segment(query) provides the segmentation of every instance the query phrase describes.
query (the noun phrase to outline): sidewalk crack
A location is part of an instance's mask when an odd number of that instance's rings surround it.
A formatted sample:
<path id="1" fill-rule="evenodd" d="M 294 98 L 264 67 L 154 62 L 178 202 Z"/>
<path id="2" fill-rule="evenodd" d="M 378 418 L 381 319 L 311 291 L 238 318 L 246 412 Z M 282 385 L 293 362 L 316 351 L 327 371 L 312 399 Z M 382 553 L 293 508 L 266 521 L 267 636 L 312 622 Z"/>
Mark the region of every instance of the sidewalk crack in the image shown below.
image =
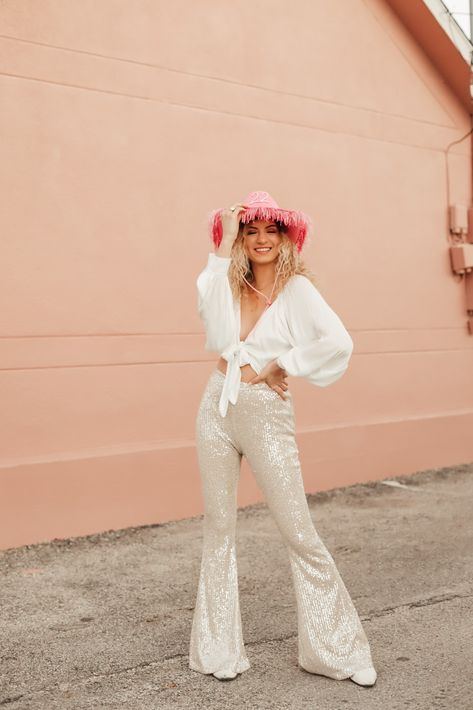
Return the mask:
<path id="1" fill-rule="evenodd" d="M 369 620 L 387 615 L 399 609 L 405 608 L 409 609 L 432 605 L 460 598 L 469 598 L 473 596 L 473 593 L 466 593 L 464 594 L 454 593 L 438 595 L 429 598 L 411 602 L 407 602 L 396 606 L 386 608 L 371 612 L 362 616 L 362 620 Z"/>

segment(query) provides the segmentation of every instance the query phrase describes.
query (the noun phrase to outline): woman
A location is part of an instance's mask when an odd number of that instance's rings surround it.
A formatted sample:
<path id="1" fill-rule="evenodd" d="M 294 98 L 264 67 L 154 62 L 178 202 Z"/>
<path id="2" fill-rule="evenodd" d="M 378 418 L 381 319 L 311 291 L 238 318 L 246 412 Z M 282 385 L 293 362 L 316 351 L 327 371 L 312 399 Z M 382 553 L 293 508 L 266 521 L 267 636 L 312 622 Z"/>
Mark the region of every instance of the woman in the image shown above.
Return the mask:
<path id="1" fill-rule="evenodd" d="M 211 212 L 209 223 L 216 251 L 209 254 L 207 267 L 197 277 L 198 309 L 206 329 L 206 349 L 219 352 L 220 358 L 206 385 L 197 414 L 196 440 L 204 503 L 204 537 L 201 567 L 190 641 L 189 668 L 227 681 L 251 667 L 243 645 L 239 600 L 235 541 L 237 488 L 242 455 L 246 457 L 288 551 L 297 603 L 298 621 L 298 663 L 304 670 L 338 679 L 349 678 L 360 685 L 369 686 L 377 681 L 368 641 L 352 601 L 332 557 L 314 527 L 305 495 L 295 434 L 294 410 L 286 376 L 300 376 L 321 387 L 337 381 L 347 368 L 354 345 L 342 322 L 318 291 L 311 273 L 304 265 L 299 256 L 311 226 L 310 218 L 302 212 L 281 209 L 267 192 L 251 192 L 243 203 Z"/>

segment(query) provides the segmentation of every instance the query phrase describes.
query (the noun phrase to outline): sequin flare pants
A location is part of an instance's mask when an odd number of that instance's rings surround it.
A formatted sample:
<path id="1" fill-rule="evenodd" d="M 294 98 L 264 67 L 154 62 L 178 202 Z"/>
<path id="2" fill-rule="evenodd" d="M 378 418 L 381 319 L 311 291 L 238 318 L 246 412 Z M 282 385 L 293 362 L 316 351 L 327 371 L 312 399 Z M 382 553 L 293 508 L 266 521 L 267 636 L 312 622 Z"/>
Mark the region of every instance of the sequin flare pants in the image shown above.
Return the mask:
<path id="1" fill-rule="evenodd" d="M 285 401 L 264 382 L 253 385 L 241 382 L 237 404 L 230 404 L 225 418 L 221 417 L 217 408 L 225 376 L 216 368 L 209 377 L 199 406 L 196 423 L 197 451 L 204 504 L 203 551 L 190 639 L 189 667 L 206 675 L 220 670 L 240 673 L 250 668 L 243 641 L 239 599 L 235 539 L 237 512 L 237 489 L 242 454 L 246 458 L 288 551 L 297 605 L 298 663 L 306 671 L 338 679 L 347 678 L 358 670 L 373 665 L 368 641 L 357 612 L 332 557 L 315 529 L 305 494 L 295 434 L 294 412 L 291 392 Z"/>

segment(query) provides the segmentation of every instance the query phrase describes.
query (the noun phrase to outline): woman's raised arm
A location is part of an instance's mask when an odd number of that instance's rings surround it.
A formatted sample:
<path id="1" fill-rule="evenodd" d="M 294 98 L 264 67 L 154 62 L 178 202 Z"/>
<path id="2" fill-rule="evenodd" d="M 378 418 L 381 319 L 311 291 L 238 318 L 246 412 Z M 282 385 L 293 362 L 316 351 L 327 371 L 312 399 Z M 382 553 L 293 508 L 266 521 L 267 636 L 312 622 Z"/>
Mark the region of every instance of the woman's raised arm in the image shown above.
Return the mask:
<path id="1" fill-rule="evenodd" d="M 228 278 L 228 274 L 231 258 L 218 256 L 209 252 L 207 265 L 197 278 L 198 313 L 204 323 L 206 332 L 206 340 L 205 349 L 212 351 L 221 352 L 231 344 L 235 336 L 236 323 L 233 298 Z"/>

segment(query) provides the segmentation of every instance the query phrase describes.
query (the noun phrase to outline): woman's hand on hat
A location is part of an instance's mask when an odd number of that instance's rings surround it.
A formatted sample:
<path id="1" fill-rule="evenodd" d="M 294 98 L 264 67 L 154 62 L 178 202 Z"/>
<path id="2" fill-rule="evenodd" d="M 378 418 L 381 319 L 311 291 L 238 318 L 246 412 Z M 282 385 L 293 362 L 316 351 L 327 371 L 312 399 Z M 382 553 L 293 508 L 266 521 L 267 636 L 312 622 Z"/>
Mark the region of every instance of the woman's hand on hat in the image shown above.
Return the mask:
<path id="1" fill-rule="evenodd" d="M 276 360 L 273 360 L 266 365 L 259 375 L 249 381 L 249 384 L 256 384 L 260 382 L 266 382 L 270 388 L 274 389 L 281 397 L 281 398 L 285 400 L 288 398 L 284 394 L 288 388 L 288 385 L 286 381 L 287 373 L 284 369 L 279 367 Z"/>
<path id="2" fill-rule="evenodd" d="M 240 213 L 249 206 L 242 203 L 236 203 L 230 207 L 221 211 L 220 216 L 223 231 L 221 243 L 216 253 L 221 256 L 230 257 L 231 249 L 238 235 L 240 220 Z"/>

